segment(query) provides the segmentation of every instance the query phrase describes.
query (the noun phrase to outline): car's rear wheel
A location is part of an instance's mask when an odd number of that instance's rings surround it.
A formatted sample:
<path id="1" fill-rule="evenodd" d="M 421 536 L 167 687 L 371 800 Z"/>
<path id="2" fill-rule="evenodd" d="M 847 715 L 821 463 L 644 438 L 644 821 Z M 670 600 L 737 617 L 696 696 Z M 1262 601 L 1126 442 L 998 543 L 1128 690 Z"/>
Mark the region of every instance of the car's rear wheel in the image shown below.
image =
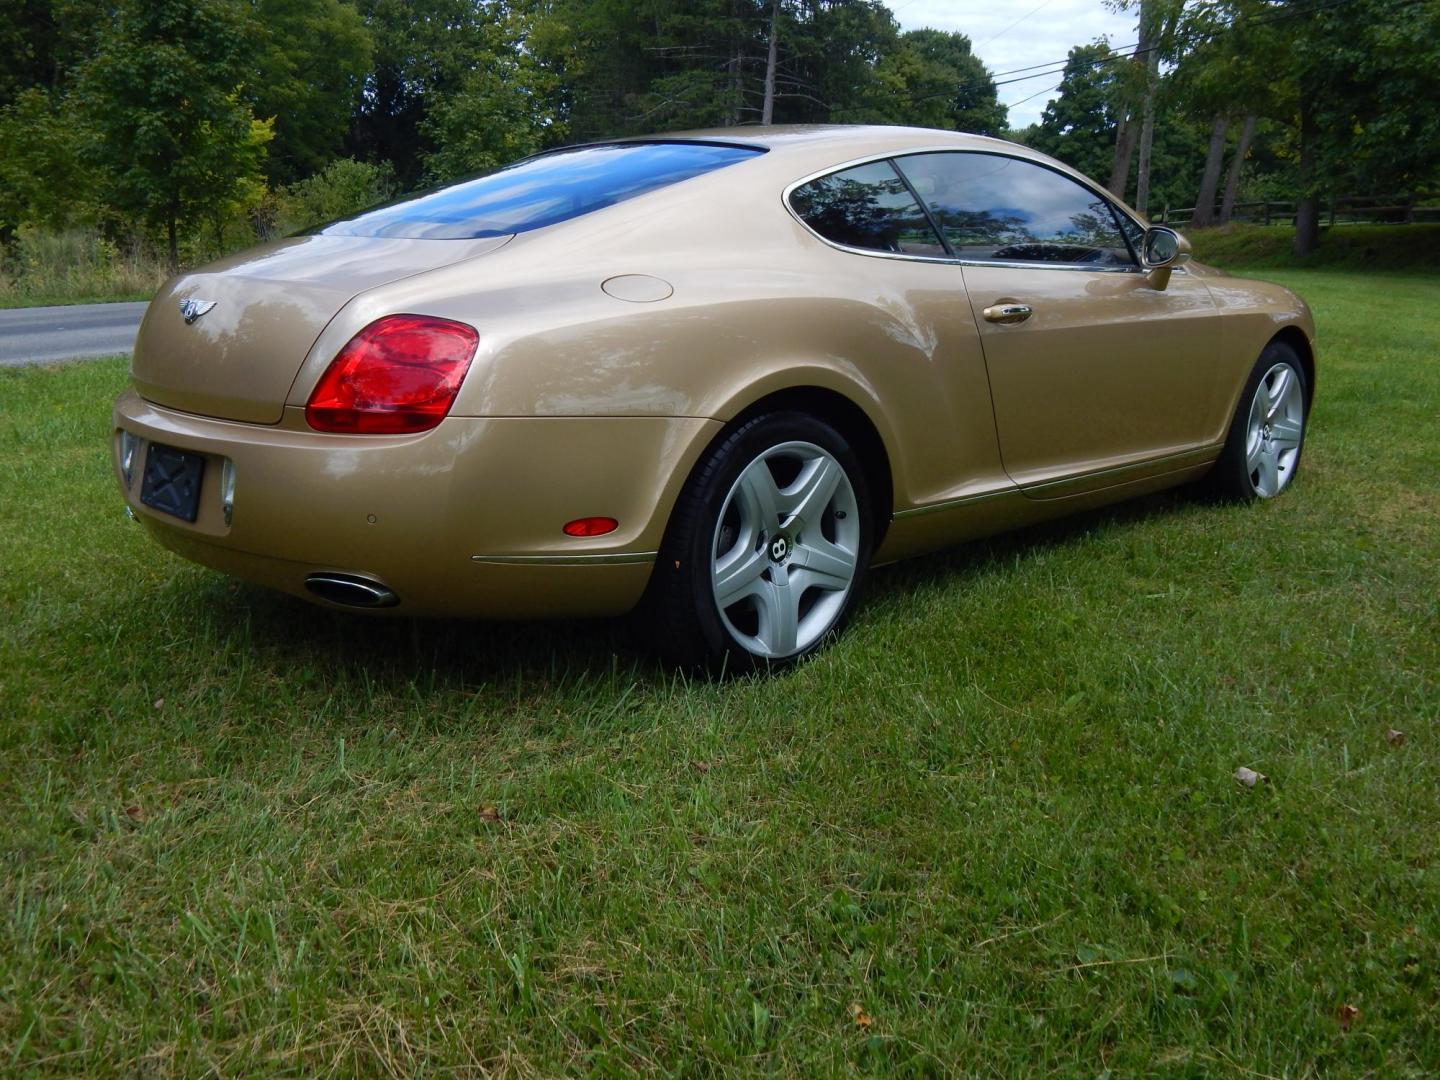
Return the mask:
<path id="1" fill-rule="evenodd" d="M 1303 448 L 1307 419 L 1309 395 L 1303 366 L 1293 348 L 1282 342 L 1272 342 L 1261 354 L 1242 393 L 1224 449 L 1205 483 L 1211 495 L 1234 502 L 1274 498 L 1286 490 L 1295 478 Z"/>
<path id="2" fill-rule="evenodd" d="M 645 613 L 663 656 L 683 666 L 721 672 L 788 665 L 813 652 L 840 631 L 856 605 L 871 553 L 873 525 L 865 474 L 851 446 L 834 427 L 809 415 L 786 411 L 757 416 L 731 431 L 698 465 L 676 507 L 657 565 Z"/>

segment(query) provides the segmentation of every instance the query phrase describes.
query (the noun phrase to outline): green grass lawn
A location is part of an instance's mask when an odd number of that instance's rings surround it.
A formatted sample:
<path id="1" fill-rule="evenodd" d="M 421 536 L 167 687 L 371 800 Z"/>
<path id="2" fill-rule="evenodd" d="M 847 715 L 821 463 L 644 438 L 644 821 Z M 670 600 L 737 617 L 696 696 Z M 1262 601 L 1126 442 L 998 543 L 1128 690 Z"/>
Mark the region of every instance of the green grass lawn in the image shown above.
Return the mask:
<path id="1" fill-rule="evenodd" d="M 1170 494 L 883 570 L 844 641 L 785 678 L 690 684 L 640 658 L 621 624 L 387 624 L 331 614 L 180 562 L 122 518 L 106 455 L 109 402 L 126 378 L 122 360 L 0 374 L 0 1074 L 172 1074 L 677 1073 L 1275 1076 L 1435 1074 L 1440 1051 L 1440 277 L 1277 272 L 1314 304 L 1321 332 L 1319 389 L 1307 459 L 1294 491 L 1272 505 L 1220 509 Z M 1242 764 L 1270 776 L 1252 791 L 1231 778 Z"/>
<path id="2" fill-rule="evenodd" d="M 1267 226 L 1237 223 L 1204 230 L 1183 230 L 1192 243 L 1196 259 L 1222 266 L 1247 266 L 1267 275 L 1288 269 L 1319 269 L 1347 271 L 1440 272 L 1440 224 L 1388 225 L 1369 224 L 1322 226 L 1318 251 L 1302 260 L 1292 254 L 1296 230 L 1288 225 Z"/>

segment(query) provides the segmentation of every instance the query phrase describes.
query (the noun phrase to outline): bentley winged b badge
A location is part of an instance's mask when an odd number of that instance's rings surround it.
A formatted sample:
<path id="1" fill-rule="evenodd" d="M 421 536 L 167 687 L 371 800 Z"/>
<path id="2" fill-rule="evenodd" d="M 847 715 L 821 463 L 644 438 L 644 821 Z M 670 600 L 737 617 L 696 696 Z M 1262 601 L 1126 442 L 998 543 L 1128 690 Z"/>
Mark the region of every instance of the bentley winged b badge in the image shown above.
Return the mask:
<path id="1" fill-rule="evenodd" d="M 195 322 L 216 306 L 217 301 L 188 298 L 180 301 L 179 305 L 180 311 L 187 325 Z"/>

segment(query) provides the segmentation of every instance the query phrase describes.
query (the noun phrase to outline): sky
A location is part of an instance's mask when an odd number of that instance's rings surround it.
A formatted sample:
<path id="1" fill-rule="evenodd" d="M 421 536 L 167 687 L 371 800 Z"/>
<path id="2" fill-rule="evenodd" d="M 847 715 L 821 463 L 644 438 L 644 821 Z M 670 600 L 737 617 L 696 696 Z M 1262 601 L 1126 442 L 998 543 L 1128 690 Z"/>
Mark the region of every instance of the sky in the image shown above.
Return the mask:
<path id="1" fill-rule="evenodd" d="M 891 9 L 904 31 L 924 27 L 963 32 L 971 39 L 973 50 L 993 73 L 997 73 L 1052 62 L 1063 63 L 1070 48 L 1107 34 L 1115 47 L 1130 45 L 1135 41 L 1136 13 L 1114 13 L 1099 0 L 1021 0 L 1011 3 L 981 0 L 890 0 Z M 1000 102 L 1011 106 L 1009 113 L 1010 126 L 1018 129 L 1038 121 L 1060 78 L 1058 73 L 997 87 Z"/>

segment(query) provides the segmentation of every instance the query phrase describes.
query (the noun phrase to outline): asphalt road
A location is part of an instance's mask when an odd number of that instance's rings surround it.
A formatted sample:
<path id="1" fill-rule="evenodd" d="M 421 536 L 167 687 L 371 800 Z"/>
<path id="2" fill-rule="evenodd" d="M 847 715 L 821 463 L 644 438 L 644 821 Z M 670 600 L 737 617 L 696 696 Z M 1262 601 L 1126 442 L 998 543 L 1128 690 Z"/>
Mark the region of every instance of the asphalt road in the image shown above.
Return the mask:
<path id="1" fill-rule="evenodd" d="M 131 352 L 147 302 L 0 309 L 0 366 L 14 366 L 74 358 L 124 354 Z"/>

